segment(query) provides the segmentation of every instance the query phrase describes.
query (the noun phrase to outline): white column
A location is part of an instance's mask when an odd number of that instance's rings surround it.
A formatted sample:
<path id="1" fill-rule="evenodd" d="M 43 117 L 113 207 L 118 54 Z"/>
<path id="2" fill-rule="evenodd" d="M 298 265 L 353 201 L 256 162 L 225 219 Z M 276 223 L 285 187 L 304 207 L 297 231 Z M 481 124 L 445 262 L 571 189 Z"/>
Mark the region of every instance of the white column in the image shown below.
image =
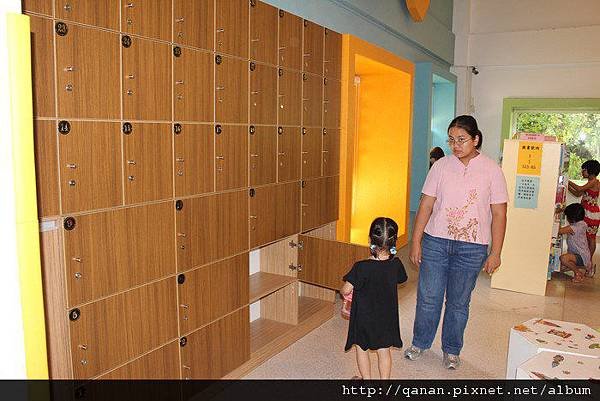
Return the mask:
<path id="1" fill-rule="evenodd" d="M 454 0 L 453 7 L 453 32 L 455 35 L 455 42 L 454 65 L 450 70 L 457 76 L 456 93 L 456 115 L 468 114 L 472 114 L 474 110 L 471 92 L 471 84 L 472 74 L 470 68 L 469 51 L 471 8 L 471 0 Z"/>

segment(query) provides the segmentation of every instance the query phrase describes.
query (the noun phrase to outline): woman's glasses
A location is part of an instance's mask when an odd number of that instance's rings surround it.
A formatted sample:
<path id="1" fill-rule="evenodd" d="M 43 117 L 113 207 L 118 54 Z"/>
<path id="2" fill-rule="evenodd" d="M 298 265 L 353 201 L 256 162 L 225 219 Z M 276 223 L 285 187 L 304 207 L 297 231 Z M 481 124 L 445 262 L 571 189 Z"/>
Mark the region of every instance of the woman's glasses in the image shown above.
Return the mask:
<path id="1" fill-rule="evenodd" d="M 450 137 L 447 139 L 447 143 L 451 146 L 455 144 L 462 146 L 462 145 L 470 140 L 472 140 L 474 139 L 470 137 L 464 138 L 465 137 L 460 137 L 456 139 Z"/>

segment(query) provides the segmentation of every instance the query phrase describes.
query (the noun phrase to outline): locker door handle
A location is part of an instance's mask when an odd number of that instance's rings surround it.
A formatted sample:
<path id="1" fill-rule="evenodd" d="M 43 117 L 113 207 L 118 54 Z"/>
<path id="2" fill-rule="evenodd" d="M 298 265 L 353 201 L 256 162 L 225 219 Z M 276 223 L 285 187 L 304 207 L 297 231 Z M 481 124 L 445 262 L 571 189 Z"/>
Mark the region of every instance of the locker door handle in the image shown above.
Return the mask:
<path id="1" fill-rule="evenodd" d="M 64 68 L 64 71 L 67 72 L 73 72 L 75 71 L 75 67 L 71 66 L 68 66 Z"/>
<path id="2" fill-rule="evenodd" d="M 256 95 L 260 93 L 260 91 L 251 91 L 251 93 L 252 95 Z"/>
<path id="3" fill-rule="evenodd" d="M 72 92 L 73 90 L 73 85 L 69 83 L 69 85 L 68 83 L 65 87 L 65 90 L 68 92 Z"/>
<path id="4" fill-rule="evenodd" d="M 280 46 L 279 48 L 280 52 L 281 50 L 285 50 L 286 48 L 286 46 Z"/>
<path id="5" fill-rule="evenodd" d="M 285 154 L 285 152 L 279 152 L 278 155 L 280 156 L 284 156 Z"/>
<path id="6" fill-rule="evenodd" d="M 176 162 L 184 163 L 182 162 L 184 162 L 184 158 L 178 157 L 180 158 L 176 158 Z"/>
<path id="7" fill-rule="evenodd" d="M 63 8 L 65 8 L 63 9 L 67 12 L 70 12 L 72 8 L 72 6 L 68 3 L 66 3 Z"/>
<path id="8" fill-rule="evenodd" d="M 79 257 L 73 257 L 72 260 L 78 263 L 82 263 L 82 259 Z"/>
<path id="9" fill-rule="evenodd" d="M 126 22 L 128 26 L 129 25 L 133 25 L 133 20 L 131 18 L 127 18 Z"/>
<path id="10" fill-rule="evenodd" d="M 178 231 L 177 236 L 185 238 L 187 236 L 186 233 L 179 232 Z"/>
<path id="11" fill-rule="evenodd" d="M 131 3 L 128 3 L 126 4 L 126 8 L 132 8 L 134 7 L 134 3 L 132 1 Z"/>
<path id="12" fill-rule="evenodd" d="M 219 160 L 223 160 L 226 158 L 223 156 L 216 156 L 216 159 Z"/>
<path id="13" fill-rule="evenodd" d="M 184 81 L 182 80 L 178 80 L 174 82 L 176 83 L 174 84 L 181 85 L 179 84 L 184 84 Z"/>
<path id="14" fill-rule="evenodd" d="M 184 309 L 189 309 L 189 305 L 187 304 L 180 304 L 180 308 L 181 307 Z"/>
<path id="15" fill-rule="evenodd" d="M 83 275 L 82 274 L 81 272 L 76 272 L 74 275 L 75 279 L 79 280 L 80 279 L 81 279 Z"/>
<path id="16" fill-rule="evenodd" d="M 302 203 L 301 206 L 303 207 L 307 207 L 310 205 L 308 204 Z"/>
<path id="17" fill-rule="evenodd" d="M 76 186 L 76 181 L 74 180 L 69 180 L 68 183 L 68 185 L 72 187 Z"/>
<path id="18" fill-rule="evenodd" d="M 71 169 L 75 169 L 77 168 L 77 164 L 72 163 L 68 163 L 67 165 L 66 163 L 66 167 Z"/>
<path id="19" fill-rule="evenodd" d="M 128 165 L 136 165 L 136 164 L 135 160 L 127 160 Z"/>
<path id="20" fill-rule="evenodd" d="M 225 29 L 223 28 L 217 28 L 216 31 L 217 33 L 221 33 L 225 32 Z"/>
<path id="21" fill-rule="evenodd" d="M 79 343 L 78 348 L 84 351 L 88 350 L 87 349 L 87 345 L 85 344 L 80 344 Z"/>
<path id="22" fill-rule="evenodd" d="M 309 57 L 313 54 L 309 53 L 304 53 L 303 56 L 305 57 Z"/>
<path id="23" fill-rule="evenodd" d="M 327 153 L 330 151 L 326 150 L 322 150 L 323 153 Z"/>
<path id="24" fill-rule="evenodd" d="M 216 90 L 225 90 L 225 86 L 218 86 L 217 85 Z"/>
<path id="25" fill-rule="evenodd" d="M 132 91 L 134 90 L 127 90 L 127 95 L 132 96 L 134 92 Z"/>
<path id="26" fill-rule="evenodd" d="M 259 154 L 250 154 L 250 157 L 259 157 Z"/>
<path id="27" fill-rule="evenodd" d="M 306 151 L 303 151 L 300 153 L 304 154 L 308 154 L 310 152 Z"/>
<path id="28" fill-rule="evenodd" d="M 258 42 L 261 40 L 258 38 L 253 38 L 255 39 L 251 39 L 251 42 Z"/>
<path id="29" fill-rule="evenodd" d="M 255 219 L 259 218 L 255 215 L 252 215 L 248 217 L 251 219 Z"/>
<path id="30" fill-rule="evenodd" d="M 129 181 L 133 181 L 135 180 L 135 176 L 131 175 L 129 177 L 128 175 L 128 179 Z"/>
<path id="31" fill-rule="evenodd" d="M 132 74 L 128 74 L 127 77 L 127 79 L 133 79 L 136 77 Z"/>
<path id="32" fill-rule="evenodd" d="M 177 18 L 175 21 L 176 23 L 180 23 L 184 22 L 184 17 L 179 17 L 181 18 Z"/>

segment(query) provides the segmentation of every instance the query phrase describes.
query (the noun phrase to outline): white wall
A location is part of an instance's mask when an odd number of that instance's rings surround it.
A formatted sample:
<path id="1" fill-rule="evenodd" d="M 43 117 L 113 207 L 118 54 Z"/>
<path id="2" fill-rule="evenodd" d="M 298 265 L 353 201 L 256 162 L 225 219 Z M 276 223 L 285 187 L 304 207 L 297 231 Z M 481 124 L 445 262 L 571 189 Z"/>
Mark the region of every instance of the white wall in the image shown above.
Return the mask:
<path id="1" fill-rule="evenodd" d="M 458 26 L 456 20 L 454 25 L 457 46 L 455 52 L 456 71 L 459 78 L 457 92 L 457 113 L 469 112 L 469 96 L 473 98 L 473 112 L 484 135 L 483 151 L 493 157 L 499 157 L 502 113 L 502 102 L 505 97 L 546 97 L 569 98 L 600 97 L 600 1 L 596 0 L 505 0 L 501 1 L 479 0 L 456 0 L 453 15 L 462 17 L 463 23 Z M 468 71 L 461 66 L 475 65 L 479 71 L 478 75 L 463 73 L 462 80 L 459 71 Z M 462 36 L 457 33 L 458 29 L 463 29 Z M 469 26 L 467 35 L 464 31 L 465 26 Z"/>

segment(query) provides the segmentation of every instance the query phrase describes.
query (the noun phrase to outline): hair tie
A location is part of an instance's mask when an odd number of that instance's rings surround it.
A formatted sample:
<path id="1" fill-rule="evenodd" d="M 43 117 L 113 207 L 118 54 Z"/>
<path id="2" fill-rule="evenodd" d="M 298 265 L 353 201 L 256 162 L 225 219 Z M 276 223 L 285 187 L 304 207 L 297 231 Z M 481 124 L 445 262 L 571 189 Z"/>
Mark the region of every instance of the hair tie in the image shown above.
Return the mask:
<path id="1" fill-rule="evenodd" d="M 394 255 L 397 253 L 396 247 L 394 246 L 390 248 L 390 252 L 393 256 Z"/>
<path id="2" fill-rule="evenodd" d="M 374 251 L 376 247 L 376 245 L 375 244 L 371 244 L 370 247 L 371 250 Z"/>

